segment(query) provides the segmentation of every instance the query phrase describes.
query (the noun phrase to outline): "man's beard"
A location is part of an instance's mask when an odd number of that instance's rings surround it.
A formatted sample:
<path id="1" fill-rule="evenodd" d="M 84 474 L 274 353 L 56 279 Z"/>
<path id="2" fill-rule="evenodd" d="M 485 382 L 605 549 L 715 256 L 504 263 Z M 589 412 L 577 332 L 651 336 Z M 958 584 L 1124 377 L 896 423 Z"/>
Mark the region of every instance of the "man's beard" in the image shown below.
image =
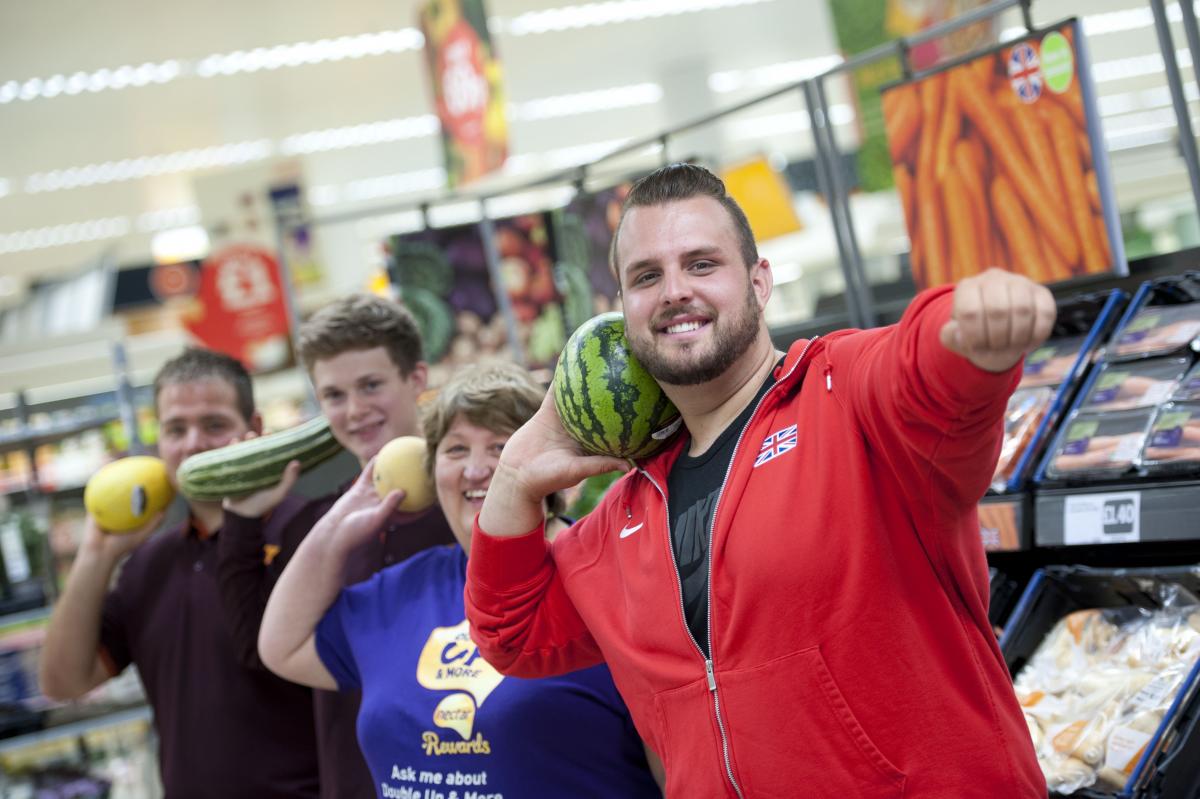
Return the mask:
<path id="1" fill-rule="evenodd" d="M 647 371 L 657 382 L 672 385 L 687 386 L 704 384 L 719 377 L 750 348 L 758 334 L 760 317 L 752 283 L 747 288 L 746 301 L 740 314 L 729 322 L 727 327 L 719 328 L 714 321 L 714 333 L 710 350 L 706 354 L 687 360 L 687 352 L 673 360 L 660 352 L 653 344 L 654 332 L 648 341 L 630 337 L 629 342 L 633 354 Z M 677 316 L 691 312 L 686 307 Z"/>

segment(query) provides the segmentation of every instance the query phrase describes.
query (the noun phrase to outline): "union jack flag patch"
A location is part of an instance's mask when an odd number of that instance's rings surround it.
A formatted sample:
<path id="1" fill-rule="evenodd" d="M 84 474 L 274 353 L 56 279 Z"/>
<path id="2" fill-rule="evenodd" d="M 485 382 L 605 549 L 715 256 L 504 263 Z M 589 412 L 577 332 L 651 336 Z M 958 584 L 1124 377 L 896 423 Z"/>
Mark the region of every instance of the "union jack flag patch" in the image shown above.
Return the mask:
<path id="1" fill-rule="evenodd" d="M 795 448 L 797 444 L 797 425 L 793 425 L 769 435 L 764 439 L 758 455 L 754 464 L 754 469 Z"/>

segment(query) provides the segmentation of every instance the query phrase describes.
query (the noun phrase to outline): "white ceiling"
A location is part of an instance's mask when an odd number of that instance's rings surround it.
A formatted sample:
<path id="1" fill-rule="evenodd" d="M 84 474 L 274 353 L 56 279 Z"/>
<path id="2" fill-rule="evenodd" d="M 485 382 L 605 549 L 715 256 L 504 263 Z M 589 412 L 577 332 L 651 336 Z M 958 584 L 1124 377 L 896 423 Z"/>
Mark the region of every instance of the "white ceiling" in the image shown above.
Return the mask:
<path id="1" fill-rule="evenodd" d="M 0 105 L 0 296 L 33 279 L 78 268 L 111 246 L 122 263 L 149 260 L 150 228 L 171 227 L 171 220 L 145 214 L 193 207 L 192 170 L 54 191 L 28 192 L 67 169 L 118 162 L 109 169 L 135 170 L 138 159 L 243 144 L 282 157 L 299 134 L 402 120 L 356 132 L 360 137 L 392 134 L 390 141 L 300 155 L 309 187 L 323 212 L 404 199 L 396 190 L 428 183 L 441 158 L 433 134 L 396 138 L 396 131 L 423 130 L 430 107 L 421 54 L 417 49 L 209 78 L 196 76 L 210 55 L 414 28 L 417 0 L 292 0 L 211 0 L 205 3 L 59 0 L 0 0 L 0 100 L 10 81 L 31 94 L 30 80 L 117 69 L 124 65 L 158 64 L 144 75 L 170 76 L 174 61 L 180 75 L 162 84 L 5 102 Z M 510 97 L 518 113 L 511 130 L 513 155 L 553 157 L 515 159 L 532 173 L 586 151 L 563 149 L 645 136 L 696 114 L 724 107 L 813 69 L 837 52 L 824 0 L 610 0 L 586 4 L 562 0 L 489 0 Z M 1040 24 L 1073 14 L 1102 15 L 1110 31 L 1089 37 L 1094 62 L 1120 61 L 1156 52 L 1153 29 L 1143 24 L 1149 6 L 1139 0 L 1035 1 L 1035 17 Z M 731 158 L 753 150 L 781 150 L 793 157 L 810 149 L 808 132 L 795 130 L 802 105 L 791 95 L 743 115 L 721 129 L 720 150 Z M 1114 158 L 1123 205 L 1186 190 L 1182 166 L 1167 144 L 1118 152 Z M 1099 86 L 1119 115 L 1106 119 L 1107 131 L 1162 127 L 1164 87 L 1160 66 L 1143 75 L 1106 81 Z M 584 7 L 597 14 L 634 12 L 660 3 L 682 13 L 575 29 L 516 35 L 513 30 L 548 19 L 528 14 L 566 6 Z M 571 112 L 542 119 L 549 109 L 531 100 L 634 87 L 585 97 Z M 74 235 L 100 240 L 35 249 L 28 245 Z M 354 271 L 363 247 L 349 246 L 338 269 Z M 717 93 L 707 87 L 717 73 L 742 89 Z M 393 46 L 408 34 L 363 43 L 364 48 Z M 832 103 L 845 103 L 843 85 L 831 84 Z M 106 219 L 109 226 L 62 228 L 74 223 Z M 342 275 L 344 285 L 360 285 L 363 274 Z M 361 182 L 396 175 L 392 182 Z M 602 110 L 611 101 L 629 107 Z M 1001 26 L 1018 23 L 1010 13 Z M 1176 46 L 1185 47 L 1177 27 Z"/>

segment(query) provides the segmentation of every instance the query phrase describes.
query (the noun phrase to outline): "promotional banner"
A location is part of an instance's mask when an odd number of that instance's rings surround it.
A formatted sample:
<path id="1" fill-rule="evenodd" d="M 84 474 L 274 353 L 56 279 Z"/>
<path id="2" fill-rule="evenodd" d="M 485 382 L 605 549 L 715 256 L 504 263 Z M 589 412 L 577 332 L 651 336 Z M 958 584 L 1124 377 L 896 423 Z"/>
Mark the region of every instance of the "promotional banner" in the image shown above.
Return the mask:
<path id="1" fill-rule="evenodd" d="M 738 203 L 745 213 L 757 242 L 763 242 L 776 237 L 800 231 L 803 227 L 794 207 L 791 189 L 787 184 L 786 178 L 773 168 L 763 156 L 723 168 L 720 173 L 728 192 Z"/>
<path id="2" fill-rule="evenodd" d="M 1088 62 L 1076 21 L 1067 21 L 911 82 L 897 84 L 884 91 L 883 104 L 894 177 L 902 202 L 912 249 L 911 258 L 914 280 L 919 288 L 953 282 L 995 265 L 1047 284 L 1079 276 L 1127 270 Z"/>
<path id="3" fill-rule="evenodd" d="M 467 184 L 502 167 L 508 155 L 508 136 L 505 98 L 500 62 L 488 28 L 484 0 L 428 0 L 420 9 L 419 24 L 425 39 L 425 54 L 436 112 L 441 124 L 442 141 L 448 186 L 452 188 Z"/>
<path id="4" fill-rule="evenodd" d="M 493 221 L 500 262 L 499 272 L 512 314 L 517 341 L 509 341 L 508 326 L 490 273 L 481 227 L 473 224 L 393 236 L 387 243 L 390 275 L 399 288 L 401 301 L 414 315 L 422 332 L 426 359 L 434 371 L 430 382 L 440 383 L 441 372 L 491 357 L 511 357 L 516 345 L 529 368 L 552 366 L 566 339 L 562 303 L 553 278 L 553 255 L 546 215 L 532 214 Z"/>
<path id="5" fill-rule="evenodd" d="M 619 308 L 618 284 L 609 264 L 609 251 L 620 214 L 621 206 L 631 187 L 628 182 L 594 193 L 578 193 L 568 205 L 552 212 L 555 242 L 558 259 L 555 268 L 555 277 L 563 297 L 567 328 L 570 332 L 595 315 Z"/>
<path id="6" fill-rule="evenodd" d="M 278 263 L 270 250 L 256 245 L 234 245 L 217 251 L 204 262 L 195 296 L 181 316 L 184 327 L 204 346 L 237 358 L 252 372 L 258 373 L 280 369 L 291 365 L 292 357 L 287 313 Z"/>
<path id="7" fill-rule="evenodd" d="M 836 33 L 839 48 L 844 56 L 851 57 L 898 38 L 914 34 L 984 4 L 988 0 L 829 0 L 828 5 Z M 879 98 L 879 87 L 903 78 L 902 66 L 898 59 L 886 59 L 857 70 L 852 74 L 857 114 L 862 142 L 857 157 L 858 176 L 862 188 L 868 192 L 890 188 L 892 179 Z M 914 46 L 908 54 L 912 70 L 924 70 L 942 61 L 994 44 L 996 40 L 995 20 L 972 24 L 949 35 Z"/>

